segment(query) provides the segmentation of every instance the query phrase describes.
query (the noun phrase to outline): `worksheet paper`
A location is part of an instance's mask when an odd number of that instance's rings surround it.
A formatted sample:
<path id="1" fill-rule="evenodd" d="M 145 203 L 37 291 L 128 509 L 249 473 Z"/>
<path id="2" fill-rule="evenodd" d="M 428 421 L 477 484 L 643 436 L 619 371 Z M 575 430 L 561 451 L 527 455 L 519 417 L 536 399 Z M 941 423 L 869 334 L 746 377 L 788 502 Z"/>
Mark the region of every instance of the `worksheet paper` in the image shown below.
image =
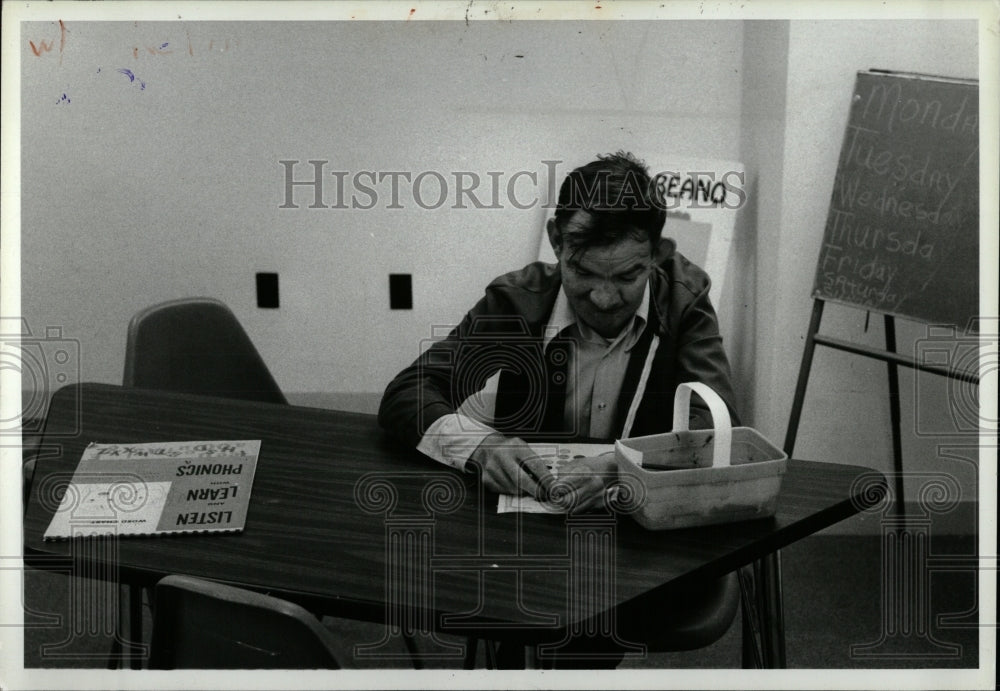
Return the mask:
<path id="1" fill-rule="evenodd" d="M 546 460 L 547 467 L 557 477 L 580 458 L 591 457 L 614 451 L 613 444 L 575 444 L 533 443 L 529 445 L 536 454 Z M 565 509 L 550 502 L 541 502 L 528 495 L 517 496 L 501 494 L 498 502 L 497 513 L 521 512 L 526 513 L 565 513 Z"/>

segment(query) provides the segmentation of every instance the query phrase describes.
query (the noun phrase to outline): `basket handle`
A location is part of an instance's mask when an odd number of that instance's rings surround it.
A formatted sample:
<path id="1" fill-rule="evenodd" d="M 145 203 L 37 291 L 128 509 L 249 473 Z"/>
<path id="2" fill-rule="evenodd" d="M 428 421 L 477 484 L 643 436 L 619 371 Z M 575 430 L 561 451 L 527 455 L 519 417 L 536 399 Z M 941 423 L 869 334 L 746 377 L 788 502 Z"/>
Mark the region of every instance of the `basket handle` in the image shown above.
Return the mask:
<path id="1" fill-rule="evenodd" d="M 730 465 L 731 444 L 732 436 L 731 419 L 726 405 L 714 390 L 705 384 L 698 382 L 689 382 L 678 385 L 675 393 L 674 408 L 673 431 L 689 431 L 689 413 L 691 392 L 697 393 L 708 406 L 712 416 L 715 439 L 713 458 L 713 467 L 725 467 Z"/>

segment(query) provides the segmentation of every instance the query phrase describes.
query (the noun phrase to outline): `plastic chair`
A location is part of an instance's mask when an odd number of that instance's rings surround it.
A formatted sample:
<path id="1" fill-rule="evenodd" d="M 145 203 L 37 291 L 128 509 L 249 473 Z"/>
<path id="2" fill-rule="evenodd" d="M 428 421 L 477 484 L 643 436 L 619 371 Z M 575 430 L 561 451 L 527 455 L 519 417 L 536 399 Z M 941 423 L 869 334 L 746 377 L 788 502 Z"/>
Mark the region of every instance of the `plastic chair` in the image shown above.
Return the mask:
<path id="1" fill-rule="evenodd" d="M 219 300 L 207 296 L 174 300 L 151 306 L 135 314 L 128 328 L 123 384 L 127 386 L 285 404 L 287 400 L 248 336 L 231 310 Z M 133 587 L 128 590 L 131 630 L 141 636 L 141 612 L 143 605 L 143 589 Z M 404 639 L 415 666 L 419 666 L 418 652 L 411 637 Z M 112 658 L 118 650 L 112 649 Z"/>
<path id="2" fill-rule="evenodd" d="M 637 609 L 624 605 L 617 619 L 620 624 L 616 632 L 622 642 L 644 644 L 648 653 L 689 651 L 709 646 L 723 636 L 732 625 L 741 600 L 741 585 L 734 571 L 721 578 L 694 585 L 653 606 L 646 604 Z M 498 660 L 506 667 L 520 668 L 525 653 L 531 654 L 530 667 L 552 667 L 552 659 L 534 657 L 535 650 L 532 646 L 525 650 L 513 645 L 497 650 L 492 641 L 486 640 L 486 668 L 496 668 Z M 479 639 L 470 636 L 467 640 L 467 653 L 464 669 L 474 669 Z M 751 660 L 753 637 L 744 633 L 744 666 L 755 666 Z M 586 653 L 575 649 L 576 659 L 568 661 L 572 667 L 586 668 Z"/>
<path id="3" fill-rule="evenodd" d="M 189 576 L 171 575 L 160 580 L 155 589 L 155 606 L 149 667 L 153 669 L 336 669 L 340 667 L 335 656 L 333 637 L 316 618 L 300 606 L 278 598 Z"/>
<path id="4" fill-rule="evenodd" d="M 625 631 L 625 636 L 632 634 L 641 642 L 645 643 L 649 652 L 669 652 L 695 650 L 712 644 L 728 631 L 733 622 L 740 603 L 740 584 L 736 574 L 732 572 L 723 577 L 702 583 L 673 599 L 654 614 L 645 611 L 645 620 L 635 633 Z"/>
<path id="5" fill-rule="evenodd" d="M 134 315 L 128 326 L 123 382 L 123 386 L 286 404 L 286 399 L 250 339 L 233 313 L 222 301 L 208 297 L 195 297 L 168 301 L 145 308 Z M 141 614 L 145 588 L 127 587 L 132 636 L 141 639 Z M 112 659 L 118 655 L 117 646 L 112 649 Z"/>
<path id="6" fill-rule="evenodd" d="M 129 323 L 123 383 L 127 386 L 286 404 L 286 399 L 248 336 L 231 310 L 219 300 L 201 297 L 176 300 L 158 304 L 138 312 Z"/>

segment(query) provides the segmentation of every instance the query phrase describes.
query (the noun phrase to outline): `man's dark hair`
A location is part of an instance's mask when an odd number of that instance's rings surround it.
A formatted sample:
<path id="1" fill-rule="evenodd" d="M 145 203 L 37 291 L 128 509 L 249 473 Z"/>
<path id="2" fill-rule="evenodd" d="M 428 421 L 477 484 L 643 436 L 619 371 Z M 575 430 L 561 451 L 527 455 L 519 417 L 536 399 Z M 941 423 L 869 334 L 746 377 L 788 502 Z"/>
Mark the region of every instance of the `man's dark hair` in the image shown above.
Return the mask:
<path id="1" fill-rule="evenodd" d="M 567 175 L 561 186 L 554 216 L 561 235 L 566 227 L 566 222 L 578 211 L 585 211 L 595 220 L 588 233 L 564 234 L 562 239 L 571 248 L 607 246 L 627 237 L 648 241 L 653 251 L 658 246 L 666 216 L 666 209 L 657 195 L 655 184 L 644 163 L 629 152 L 619 151 L 613 154 L 599 155 L 596 160 L 577 168 Z"/>

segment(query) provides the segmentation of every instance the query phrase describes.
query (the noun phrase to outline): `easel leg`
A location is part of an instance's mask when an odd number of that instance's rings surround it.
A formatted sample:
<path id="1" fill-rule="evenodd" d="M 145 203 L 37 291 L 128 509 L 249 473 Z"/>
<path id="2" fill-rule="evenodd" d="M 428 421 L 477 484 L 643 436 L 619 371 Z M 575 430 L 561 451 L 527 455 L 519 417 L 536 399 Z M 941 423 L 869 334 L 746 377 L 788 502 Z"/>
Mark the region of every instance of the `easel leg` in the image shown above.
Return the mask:
<path id="1" fill-rule="evenodd" d="M 905 515 L 903 470 L 901 436 L 901 418 L 899 392 L 898 368 L 895 362 L 887 362 L 891 427 L 895 479 L 895 511 L 901 517 Z M 886 350 L 892 353 L 896 353 L 896 338 L 894 317 L 890 315 L 884 315 Z"/>
<path id="2" fill-rule="evenodd" d="M 802 360 L 798 377 L 783 449 L 788 456 L 792 456 L 794 445 L 801 416 L 812 361 L 815 349 L 815 336 L 818 331 L 821 321 L 824 307 L 824 300 L 815 299 L 804 347 Z"/>

